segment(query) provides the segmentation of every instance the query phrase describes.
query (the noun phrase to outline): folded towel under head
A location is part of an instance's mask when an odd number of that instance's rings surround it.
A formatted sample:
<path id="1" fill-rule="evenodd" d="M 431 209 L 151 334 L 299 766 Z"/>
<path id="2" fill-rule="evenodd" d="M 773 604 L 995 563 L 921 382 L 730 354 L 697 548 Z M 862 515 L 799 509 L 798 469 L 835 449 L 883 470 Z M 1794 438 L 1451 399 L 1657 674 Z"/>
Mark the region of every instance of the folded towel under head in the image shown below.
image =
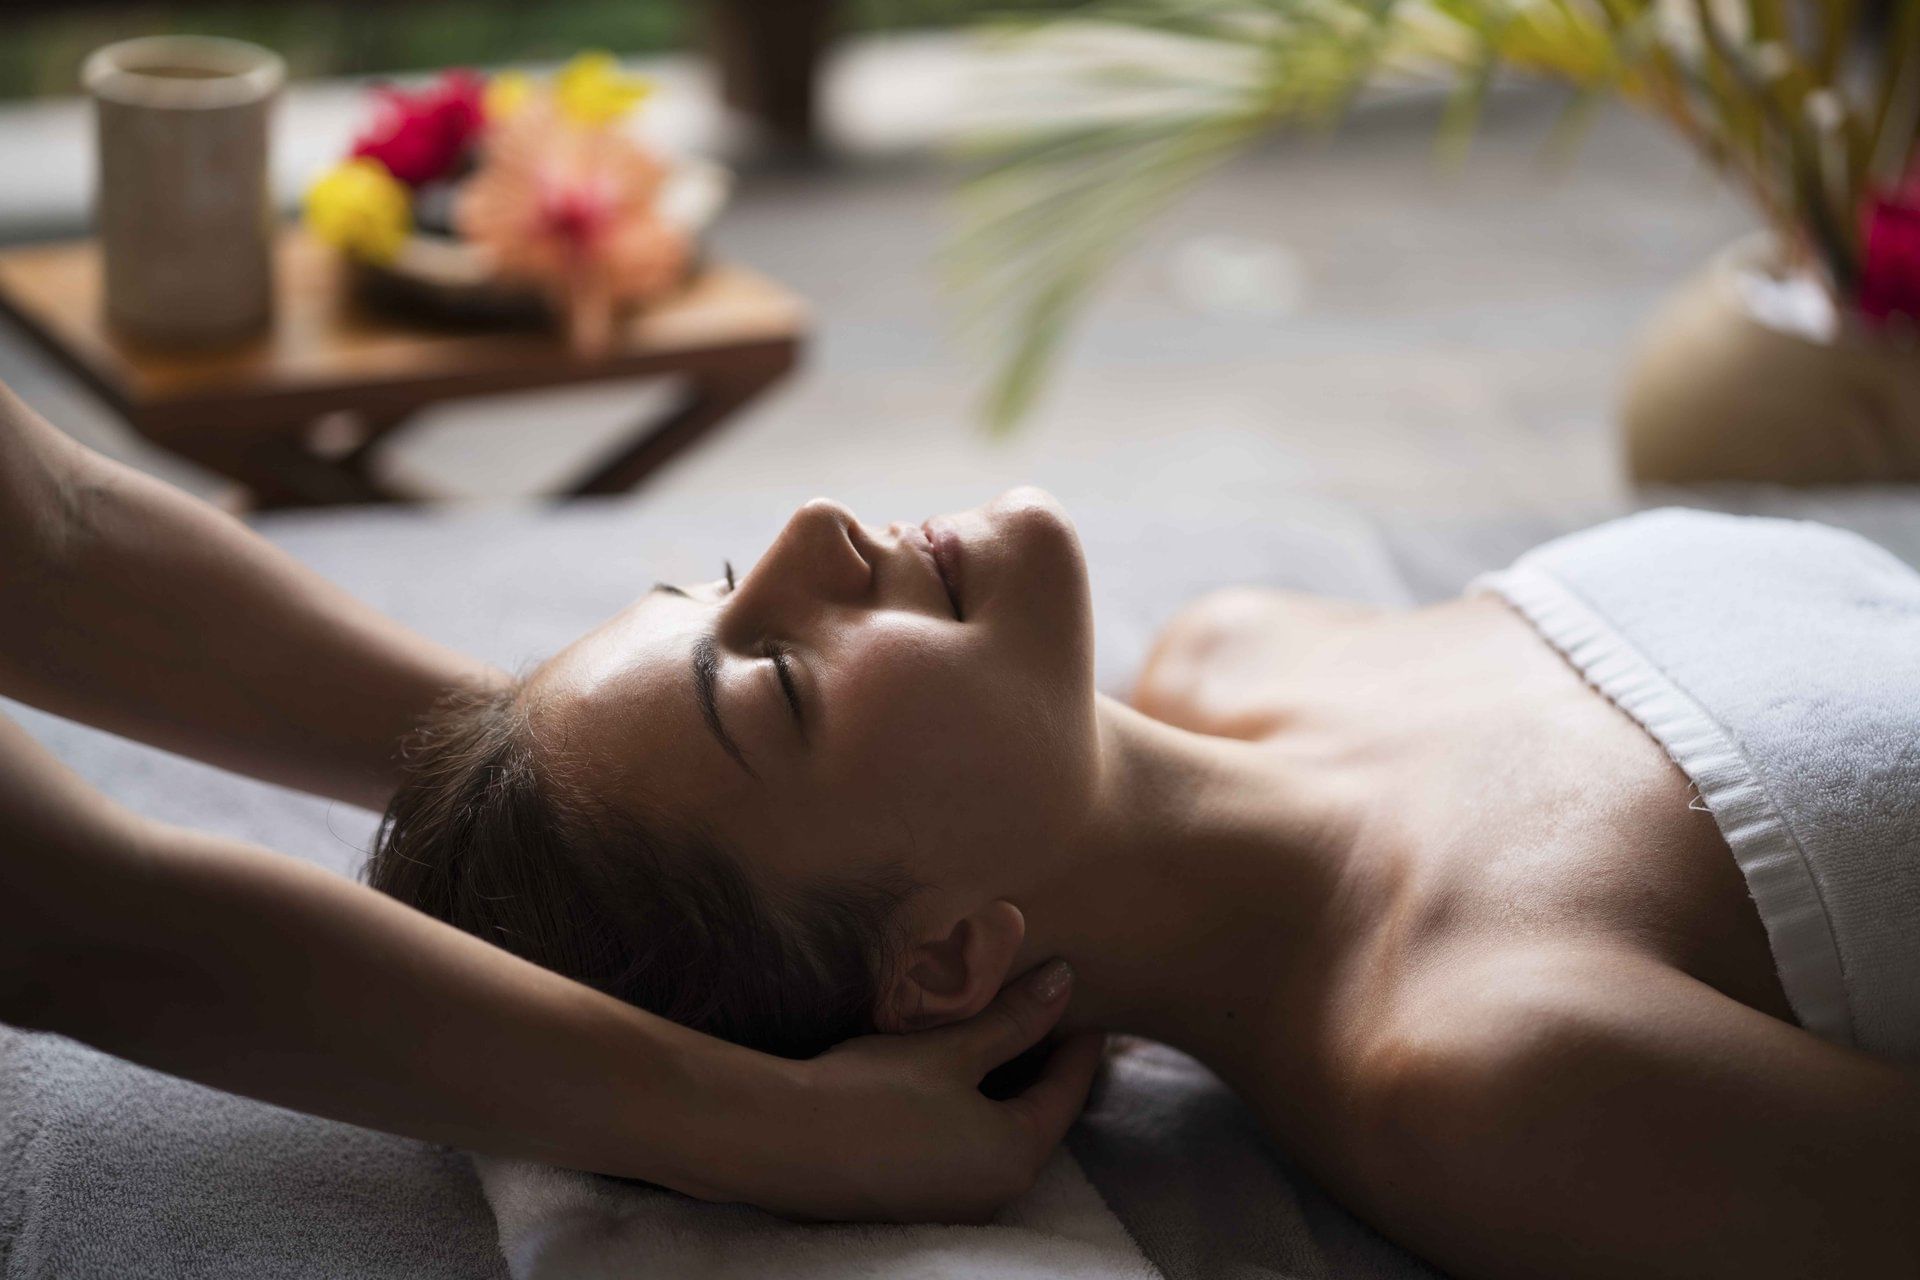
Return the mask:
<path id="1" fill-rule="evenodd" d="M 789 1222 L 745 1206 L 715 1206 L 656 1189 L 520 1162 L 476 1158 L 475 1163 L 497 1219 L 501 1248 L 515 1280 L 626 1280 L 638 1273 L 709 1280 L 840 1280 L 847 1277 L 925 1278 L 965 1276 L 988 1280 L 1065 1280 L 1079 1276 L 1107 1280 L 1161 1280 L 1069 1154 L 1061 1150 L 1047 1167 L 1036 1186 L 987 1225 L 977 1227 L 812 1225 Z"/>

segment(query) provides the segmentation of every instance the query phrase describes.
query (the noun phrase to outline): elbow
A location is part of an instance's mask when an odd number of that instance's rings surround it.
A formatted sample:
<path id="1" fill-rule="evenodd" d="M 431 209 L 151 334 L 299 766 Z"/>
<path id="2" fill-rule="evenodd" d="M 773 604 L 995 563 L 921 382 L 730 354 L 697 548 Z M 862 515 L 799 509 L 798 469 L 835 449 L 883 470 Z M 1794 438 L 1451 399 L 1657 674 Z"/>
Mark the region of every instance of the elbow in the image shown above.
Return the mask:
<path id="1" fill-rule="evenodd" d="M 12 693 L 14 680 L 43 674 L 59 651 L 50 648 L 57 631 L 56 621 L 72 613 L 76 591 L 98 572 L 114 519 L 112 511 L 121 498 L 112 471 L 80 446 L 64 441 L 38 449 L 16 441 L 0 460 L 6 475 L 0 479 L 0 563 L 7 567 L 0 575 L 0 693 Z"/>
<path id="2" fill-rule="evenodd" d="M 34 424 L 35 428 L 16 433 L 0 457 L 0 552 L 10 570 L 0 581 L 8 595 L 58 585 L 68 576 L 66 570 L 95 538 L 103 499 L 111 495 L 112 482 L 102 469 L 87 464 L 94 458 L 87 450 L 42 424 Z"/>

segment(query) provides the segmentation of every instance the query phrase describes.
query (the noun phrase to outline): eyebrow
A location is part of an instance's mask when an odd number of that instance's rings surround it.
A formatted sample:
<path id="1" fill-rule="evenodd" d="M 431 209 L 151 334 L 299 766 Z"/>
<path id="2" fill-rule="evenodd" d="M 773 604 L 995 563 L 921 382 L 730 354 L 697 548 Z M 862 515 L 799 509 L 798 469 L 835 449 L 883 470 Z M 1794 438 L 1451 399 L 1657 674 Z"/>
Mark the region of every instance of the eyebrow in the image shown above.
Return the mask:
<path id="1" fill-rule="evenodd" d="M 758 777 L 738 745 L 726 729 L 719 715 L 717 696 L 717 677 L 719 665 L 719 653 L 716 638 L 710 632 L 698 638 L 692 646 L 691 658 L 695 691 L 705 722 L 722 749 L 751 777 Z M 649 590 L 649 594 L 665 594 L 687 599 L 693 598 L 687 591 L 670 583 L 656 582 Z"/>
<path id="2" fill-rule="evenodd" d="M 704 719 L 718 743 L 750 777 L 758 778 L 738 745 L 727 731 L 719 716 L 716 691 L 719 662 L 718 644 L 710 632 L 695 640 L 692 647 L 692 666 L 695 689 Z"/>

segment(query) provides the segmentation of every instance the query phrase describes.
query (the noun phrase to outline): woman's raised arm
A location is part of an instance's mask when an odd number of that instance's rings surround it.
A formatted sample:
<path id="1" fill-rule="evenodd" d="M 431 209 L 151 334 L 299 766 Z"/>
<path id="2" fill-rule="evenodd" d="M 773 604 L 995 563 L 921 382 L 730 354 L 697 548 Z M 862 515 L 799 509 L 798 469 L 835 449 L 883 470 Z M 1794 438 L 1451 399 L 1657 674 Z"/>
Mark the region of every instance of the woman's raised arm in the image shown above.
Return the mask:
<path id="1" fill-rule="evenodd" d="M 232 519 L 183 493 L 90 451 L 57 431 L 0 384 L 0 652 L 0 695 L 234 770 L 379 810 L 397 783 L 396 744 L 450 686 L 501 679 L 486 665 L 425 639 L 350 597 Z"/>

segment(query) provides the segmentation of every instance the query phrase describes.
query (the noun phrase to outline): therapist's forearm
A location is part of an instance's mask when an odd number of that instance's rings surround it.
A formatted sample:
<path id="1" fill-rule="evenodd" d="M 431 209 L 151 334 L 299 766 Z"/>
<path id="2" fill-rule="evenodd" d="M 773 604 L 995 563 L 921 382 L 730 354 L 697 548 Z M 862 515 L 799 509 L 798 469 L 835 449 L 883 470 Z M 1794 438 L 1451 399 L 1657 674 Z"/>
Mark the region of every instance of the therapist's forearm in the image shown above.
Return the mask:
<path id="1" fill-rule="evenodd" d="M 263 849 L 132 820 L 130 841 L 67 830 L 60 847 L 13 869 L 10 939 L 0 944 L 8 972 L 0 986 L 0 1019 L 68 1035 L 110 1053 L 205 1084 L 316 1114 L 435 1142 L 653 1181 L 701 1194 L 720 1184 L 727 1150 L 750 1151 L 753 1134 L 729 1134 L 743 1116 L 742 1098 L 776 1103 L 786 1065 L 692 1033 L 533 966 L 338 876 Z"/>
<path id="2" fill-rule="evenodd" d="M 450 686 L 501 680 L 499 672 L 402 627 L 322 579 L 227 515 L 66 439 L 0 386 L 0 633 L 0 694 L 230 769 L 378 809 L 397 783 L 396 744 Z"/>

